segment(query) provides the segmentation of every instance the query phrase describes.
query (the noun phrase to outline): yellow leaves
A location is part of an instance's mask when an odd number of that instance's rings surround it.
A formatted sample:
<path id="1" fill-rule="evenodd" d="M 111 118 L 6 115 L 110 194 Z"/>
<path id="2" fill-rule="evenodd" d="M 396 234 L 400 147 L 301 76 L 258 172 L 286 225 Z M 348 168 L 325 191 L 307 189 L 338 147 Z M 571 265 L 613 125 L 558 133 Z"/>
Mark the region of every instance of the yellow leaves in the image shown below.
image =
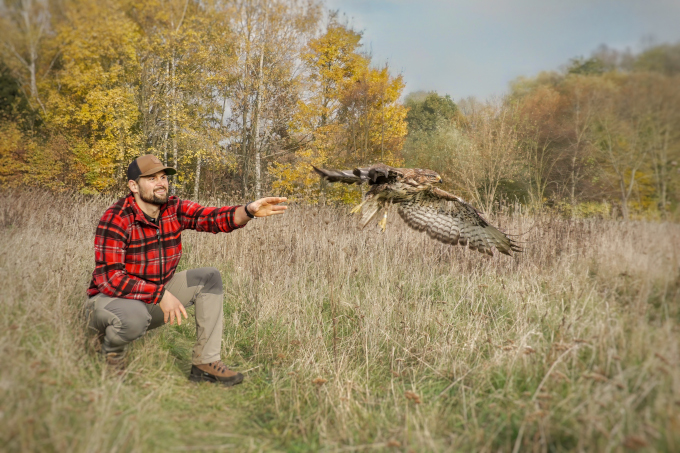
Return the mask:
<path id="1" fill-rule="evenodd" d="M 60 59 L 61 64 L 52 85 L 48 88 L 46 120 L 59 134 L 76 139 L 78 144 L 73 143 L 70 154 L 84 166 L 86 184 L 96 191 L 107 190 L 115 181 L 114 174 L 118 163 L 129 159 L 139 153 L 140 136 L 136 128 L 139 118 L 139 112 L 135 98 L 134 75 L 139 72 L 137 52 L 140 36 L 136 26 L 115 3 L 106 1 L 80 0 L 66 10 L 66 19 L 58 29 L 57 41 L 62 42 Z"/>
<path id="2" fill-rule="evenodd" d="M 228 7 L 211 4 L 200 5 L 179 0 L 138 2 L 130 0 L 70 0 L 55 23 L 55 33 L 49 44 L 59 48 L 59 55 L 40 89 L 46 112 L 42 118 L 50 135 L 63 137 L 65 146 L 57 151 L 33 155 L 39 161 L 54 159 L 55 170 L 48 174 L 61 181 L 77 181 L 76 187 L 94 191 L 108 191 L 123 176 L 126 163 L 143 152 L 174 155 L 181 170 L 175 181 L 182 185 L 199 176 L 199 165 L 208 165 L 213 173 L 226 168 L 231 174 L 244 174 L 244 184 L 249 178 L 248 158 L 237 143 L 245 138 L 249 149 L 258 141 L 270 169 L 275 191 L 300 199 L 355 203 L 361 198 L 361 188 L 321 184 L 310 165 L 350 167 L 382 161 L 392 165 L 400 165 L 399 153 L 406 131 L 405 108 L 398 102 L 404 87 L 401 77 L 391 77 L 387 68 L 371 69 L 369 58 L 360 52 L 361 34 L 332 18 L 323 36 L 310 39 L 320 20 L 320 9 L 315 6 L 270 5 L 267 20 L 256 14 L 251 24 L 257 28 L 265 19 L 269 35 L 263 44 L 251 39 L 248 59 L 253 60 L 255 49 L 265 49 L 262 87 L 255 83 L 252 62 L 245 67 L 239 32 L 224 32 L 242 16 Z M 253 102 L 255 85 L 264 102 L 254 117 L 253 105 L 245 109 L 243 102 Z M 4 166 L 14 175 L 21 173 L 20 158 Z M 284 149 L 297 142 L 306 144 L 291 155 Z M 298 71 L 300 63 L 306 64 L 305 70 Z M 251 120 L 240 121 L 240 113 Z"/>
<path id="3" fill-rule="evenodd" d="M 24 134 L 15 123 L 8 122 L 6 123 L 0 123 L 0 187 L 5 188 L 16 187 L 22 184 L 22 174 L 29 169 L 25 162 L 26 155 L 31 153 L 36 147 L 36 143 Z"/>
<path id="4" fill-rule="evenodd" d="M 368 60 L 357 52 L 360 45 L 361 34 L 332 20 L 325 34 L 309 43 L 309 51 L 302 56 L 308 64 L 316 70 L 311 77 L 325 87 L 324 96 L 337 99 L 340 91 L 344 89 L 345 84 L 355 78 L 360 71 L 368 67 Z"/>
<path id="5" fill-rule="evenodd" d="M 270 172 L 274 177 L 273 188 L 295 199 L 305 198 L 310 201 L 339 201 L 347 203 L 357 203 L 362 195 L 357 186 L 329 185 L 321 183 L 317 175 L 311 173 L 311 164 L 318 167 L 351 168 L 381 161 L 389 165 L 397 166 L 402 163 L 399 154 L 407 132 L 406 109 L 398 102 L 405 85 L 401 77 L 391 77 L 387 67 L 380 69 L 370 68 L 370 60 L 358 52 L 362 35 L 332 20 L 324 36 L 311 41 L 303 57 L 310 71 L 310 94 L 299 102 L 290 129 L 297 134 L 314 137 L 310 144 L 296 153 L 292 162 L 274 163 L 270 168 Z"/>

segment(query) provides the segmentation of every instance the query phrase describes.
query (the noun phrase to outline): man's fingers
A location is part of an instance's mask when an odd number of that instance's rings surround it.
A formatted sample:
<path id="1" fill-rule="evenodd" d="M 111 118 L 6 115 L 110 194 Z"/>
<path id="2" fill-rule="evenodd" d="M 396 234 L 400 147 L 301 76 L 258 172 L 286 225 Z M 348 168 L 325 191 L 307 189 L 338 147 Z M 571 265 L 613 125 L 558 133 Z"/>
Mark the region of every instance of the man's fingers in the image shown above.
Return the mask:
<path id="1" fill-rule="evenodd" d="M 267 197 L 263 199 L 263 203 L 276 204 L 288 201 L 287 200 L 287 197 Z"/>
<path id="2" fill-rule="evenodd" d="M 178 309 L 176 309 L 175 312 L 177 323 L 177 325 L 181 325 L 181 311 Z M 181 305 L 180 306 L 181 308 Z"/>
<path id="3" fill-rule="evenodd" d="M 164 312 L 164 323 L 167 323 L 169 318 L 169 314 L 168 312 Z"/>
<path id="4" fill-rule="evenodd" d="M 170 318 L 169 321 L 170 325 L 172 325 L 174 321 L 175 317 L 175 311 L 173 310 L 172 309 L 169 313 Z"/>
<path id="5" fill-rule="evenodd" d="M 188 317 L 185 309 L 183 305 L 180 305 L 180 309 L 182 314 L 184 315 L 185 319 L 188 319 Z"/>

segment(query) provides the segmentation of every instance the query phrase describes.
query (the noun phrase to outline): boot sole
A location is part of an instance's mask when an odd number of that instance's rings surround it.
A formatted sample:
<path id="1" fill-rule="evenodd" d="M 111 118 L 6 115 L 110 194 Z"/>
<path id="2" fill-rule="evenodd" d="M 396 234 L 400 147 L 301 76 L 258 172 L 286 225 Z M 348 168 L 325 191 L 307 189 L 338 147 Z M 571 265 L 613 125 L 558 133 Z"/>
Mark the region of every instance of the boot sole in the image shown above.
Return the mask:
<path id="1" fill-rule="evenodd" d="M 219 380 L 213 376 L 209 376 L 190 374 L 189 380 L 193 382 L 209 382 L 215 384 L 220 384 L 224 386 L 229 387 L 236 385 L 241 384 L 243 380 L 243 376 L 239 374 L 238 376 L 234 377 L 234 379 L 225 381 Z"/>

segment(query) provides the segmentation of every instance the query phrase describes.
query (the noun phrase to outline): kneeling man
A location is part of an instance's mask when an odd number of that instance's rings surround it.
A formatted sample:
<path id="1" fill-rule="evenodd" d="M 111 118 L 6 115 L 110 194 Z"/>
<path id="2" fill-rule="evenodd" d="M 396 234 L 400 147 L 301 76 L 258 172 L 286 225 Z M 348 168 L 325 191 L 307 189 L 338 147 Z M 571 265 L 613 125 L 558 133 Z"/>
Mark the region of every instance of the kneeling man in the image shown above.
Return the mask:
<path id="1" fill-rule="evenodd" d="M 102 338 L 102 351 L 111 365 L 122 365 L 126 346 L 149 330 L 174 321 L 181 325 L 181 316 L 187 317 L 185 308 L 195 303 L 197 339 L 193 352 L 191 372 L 189 378 L 194 381 L 219 382 L 228 385 L 239 384 L 243 379 L 242 374 L 229 370 L 220 359 L 221 342 L 223 331 L 223 293 L 222 280 L 218 270 L 214 268 L 193 269 L 174 274 L 182 253 L 181 232 L 186 229 L 215 233 L 231 231 L 243 227 L 250 219 L 284 213 L 286 206 L 277 206 L 287 198 L 267 197 L 242 206 L 204 207 L 191 201 L 168 195 L 168 175 L 176 174 L 176 170 L 165 166 L 154 155 L 146 155 L 138 158 L 130 164 L 127 174 L 130 193 L 109 207 L 99 222 L 95 237 L 95 267 L 88 291 L 89 327 L 99 332 Z"/>

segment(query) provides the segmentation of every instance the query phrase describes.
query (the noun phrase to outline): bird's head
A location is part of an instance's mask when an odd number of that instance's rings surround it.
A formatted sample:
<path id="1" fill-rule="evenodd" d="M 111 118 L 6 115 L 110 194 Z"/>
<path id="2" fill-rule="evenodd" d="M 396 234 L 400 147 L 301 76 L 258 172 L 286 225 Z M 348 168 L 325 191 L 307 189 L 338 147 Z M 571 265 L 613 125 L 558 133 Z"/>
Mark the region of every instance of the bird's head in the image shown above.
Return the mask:
<path id="1" fill-rule="evenodd" d="M 437 173 L 431 170 L 421 170 L 417 178 L 419 184 L 429 184 L 429 185 L 443 182 L 441 176 Z"/>

